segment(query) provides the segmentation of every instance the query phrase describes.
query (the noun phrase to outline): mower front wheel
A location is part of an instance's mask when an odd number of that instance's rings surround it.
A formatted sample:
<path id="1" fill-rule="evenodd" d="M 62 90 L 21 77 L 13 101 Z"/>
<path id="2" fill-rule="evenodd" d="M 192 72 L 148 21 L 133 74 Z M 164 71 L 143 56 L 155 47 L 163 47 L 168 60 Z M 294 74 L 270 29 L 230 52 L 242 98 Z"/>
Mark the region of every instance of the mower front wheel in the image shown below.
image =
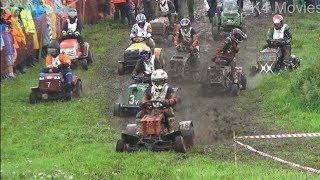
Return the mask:
<path id="1" fill-rule="evenodd" d="M 118 74 L 120 75 L 124 75 L 125 71 L 124 65 L 121 63 L 119 63 L 118 66 Z"/>
<path id="2" fill-rule="evenodd" d="M 232 96 L 239 96 L 240 94 L 240 89 L 238 84 L 233 83 L 230 88 L 230 92 Z"/>
<path id="3" fill-rule="evenodd" d="M 119 152 L 123 152 L 127 151 L 127 144 L 125 143 L 123 139 L 119 139 L 117 142 L 116 147 L 116 151 Z"/>
<path id="4" fill-rule="evenodd" d="M 32 104 L 36 104 L 38 101 L 37 93 L 35 92 L 31 92 L 29 96 L 29 103 Z"/>
<path id="5" fill-rule="evenodd" d="M 76 98 L 77 98 L 81 97 L 83 93 L 82 82 L 79 80 L 78 80 L 75 86 L 75 93 L 74 94 Z"/>
<path id="6" fill-rule="evenodd" d="M 183 137 L 179 135 L 180 136 L 176 136 L 175 138 L 174 145 L 174 150 L 177 152 L 184 153 L 186 152 L 186 148 Z"/>

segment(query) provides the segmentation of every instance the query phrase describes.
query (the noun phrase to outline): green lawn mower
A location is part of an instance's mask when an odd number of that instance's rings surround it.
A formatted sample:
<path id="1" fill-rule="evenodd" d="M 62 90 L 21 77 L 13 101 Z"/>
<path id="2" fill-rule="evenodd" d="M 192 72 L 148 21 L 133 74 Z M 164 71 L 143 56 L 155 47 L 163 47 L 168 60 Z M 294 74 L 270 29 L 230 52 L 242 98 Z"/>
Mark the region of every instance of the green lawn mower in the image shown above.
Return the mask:
<path id="1" fill-rule="evenodd" d="M 113 115 L 116 116 L 134 115 L 138 113 L 140 110 L 140 104 L 141 100 L 144 95 L 145 91 L 150 85 L 151 80 L 150 76 L 137 76 L 135 77 L 134 78 L 134 83 L 128 86 L 124 93 L 123 94 L 119 102 L 114 104 L 114 108 Z"/>
<path id="2" fill-rule="evenodd" d="M 134 83 L 128 86 L 122 95 L 120 101 L 114 104 L 114 108 L 113 115 L 116 116 L 135 116 L 141 109 L 140 104 L 146 90 L 146 89 L 150 87 L 151 83 L 151 77 L 149 76 L 140 76 L 142 75 L 134 77 Z M 176 109 L 179 108 L 180 102 L 180 98 L 178 103 L 174 108 L 174 110 L 178 110 Z M 178 93 L 179 88 L 174 87 L 173 90 Z"/>
<path id="3" fill-rule="evenodd" d="M 219 4 L 217 8 L 217 12 L 214 17 L 213 19 L 212 26 L 212 35 L 214 39 L 215 39 L 219 38 L 222 32 L 230 32 L 232 29 L 237 28 L 243 29 L 244 25 L 244 18 L 242 12 L 240 11 L 236 0 L 226 0 L 221 4 Z"/>

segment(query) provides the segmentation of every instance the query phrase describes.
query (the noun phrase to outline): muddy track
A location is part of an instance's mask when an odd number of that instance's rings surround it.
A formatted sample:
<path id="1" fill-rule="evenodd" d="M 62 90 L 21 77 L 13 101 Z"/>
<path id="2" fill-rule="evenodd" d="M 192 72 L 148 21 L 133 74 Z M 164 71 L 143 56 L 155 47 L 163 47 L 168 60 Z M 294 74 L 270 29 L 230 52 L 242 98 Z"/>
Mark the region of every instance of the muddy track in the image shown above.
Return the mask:
<path id="1" fill-rule="evenodd" d="M 193 120 L 197 136 L 196 141 L 198 145 L 207 145 L 212 144 L 221 140 L 226 140 L 232 138 L 232 132 L 235 131 L 239 134 L 254 134 L 266 132 L 270 133 L 272 126 L 268 125 L 257 124 L 252 120 L 258 113 L 253 113 L 257 108 L 256 104 L 248 104 L 246 97 L 232 97 L 223 93 L 201 94 L 198 90 L 200 85 L 192 83 L 187 83 L 177 84 L 168 82 L 174 86 L 181 88 L 180 95 L 182 99 L 181 107 L 176 113 L 176 121 L 187 120 Z M 114 72 L 106 83 L 109 85 L 105 87 L 112 95 L 106 104 L 107 108 L 104 108 L 104 113 L 111 115 L 113 107 L 112 104 L 119 99 L 121 94 L 126 86 L 130 84 L 131 80 L 130 75 L 122 76 L 118 76 L 115 69 L 118 58 L 122 57 L 123 50 L 129 45 L 126 41 L 109 50 L 106 54 L 109 63 L 105 66 L 113 67 Z M 267 27 L 269 19 L 265 17 L 254 19 L 248 16 L 246 19 L 246 30 L 249 38 L 242 43 L 237 65 L 247 67 L 254 62 L 259 48 L 258 43 L 257 34 L 266 33 L 255 27 Z M 206 67 L 213 55 L 218 43 L 225 39 L 222 38 L 218 41 L 213 41 L 211 36 L 210 25 L 208 20 L 201 8 L 196 11 L 196 17 L 197 21 L 192 25 L 196 28 L 200 34 L 200 57 L 203 67 Z M 127 123 L 134 122 L 134 117 L 114 117 L 110 122 L 113 127 L 120 132 L 124 129 Z M 166 42 L 157 41 L 157 46 L 163 48 L 163 57 L 166 63 L 167 63 L 176 50 L 172 47 L 168 47 Z M 254 86 L 248 86 L 254 89 Z"/>

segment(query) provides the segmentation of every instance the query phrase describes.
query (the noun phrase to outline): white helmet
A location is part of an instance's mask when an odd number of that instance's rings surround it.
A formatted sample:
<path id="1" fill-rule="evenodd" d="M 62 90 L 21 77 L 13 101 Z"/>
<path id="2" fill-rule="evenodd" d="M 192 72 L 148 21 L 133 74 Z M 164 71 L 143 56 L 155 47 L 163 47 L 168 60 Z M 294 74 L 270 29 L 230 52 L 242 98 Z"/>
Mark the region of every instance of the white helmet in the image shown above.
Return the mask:
<path id="1" fill-rule="evenodd" d="M 154 89 L 159 90 L 161 91 L 165 86 L 167 82 L 168 78 L 168 76 L 166 72 L 162 69 L 156 69 L 158 70 L 154 70 L 151 75 L 151 79 L 152 85 L 156 88 Z"/>
<path id="2" fill-rule="evenodd" d="M 146 23 L 146 19 L 147 20 L 145 15 L 141 13 L 137 15 L 136 18 L 136 22 L 139 23 Z"/>
<path id="3" fill-rule="evenodd" d="M 71 18 L 75 18 L 77 15 L 77 10 L 73 8 L 69 8 L 71 9 L 68 9 L 68 16 Z"/>

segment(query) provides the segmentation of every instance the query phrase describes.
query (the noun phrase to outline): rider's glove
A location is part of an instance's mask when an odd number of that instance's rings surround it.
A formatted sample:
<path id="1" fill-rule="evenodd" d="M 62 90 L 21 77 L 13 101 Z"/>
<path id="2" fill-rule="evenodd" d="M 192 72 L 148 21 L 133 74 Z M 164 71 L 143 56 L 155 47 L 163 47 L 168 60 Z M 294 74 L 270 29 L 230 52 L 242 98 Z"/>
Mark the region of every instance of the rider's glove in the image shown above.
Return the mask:
<path id="1" fill-rule="evenodd" d="M 163 106 L 166 107 L 170 107 L 170 100 L 166 99 L 168 100 L 163 101 Z"/>
<path id="2" fill-rule="evenodd" d="M 63 35 L 67 35 L 67 32 L 66 31 L 62 31 L 62 33 Z"/>
<path id="3" fill-rule="evenodd" d="M 75 35 L 78 36 L 81 34 L 77 31 L 75 31 Z"/>
<path id="4" fill-rule="evenodd" d="M 143 108 L 150 109 L 151 109 L 152 105 L 150 101 L 146 101 L 148 102 L 145 102 L 141 104 Z"/>

